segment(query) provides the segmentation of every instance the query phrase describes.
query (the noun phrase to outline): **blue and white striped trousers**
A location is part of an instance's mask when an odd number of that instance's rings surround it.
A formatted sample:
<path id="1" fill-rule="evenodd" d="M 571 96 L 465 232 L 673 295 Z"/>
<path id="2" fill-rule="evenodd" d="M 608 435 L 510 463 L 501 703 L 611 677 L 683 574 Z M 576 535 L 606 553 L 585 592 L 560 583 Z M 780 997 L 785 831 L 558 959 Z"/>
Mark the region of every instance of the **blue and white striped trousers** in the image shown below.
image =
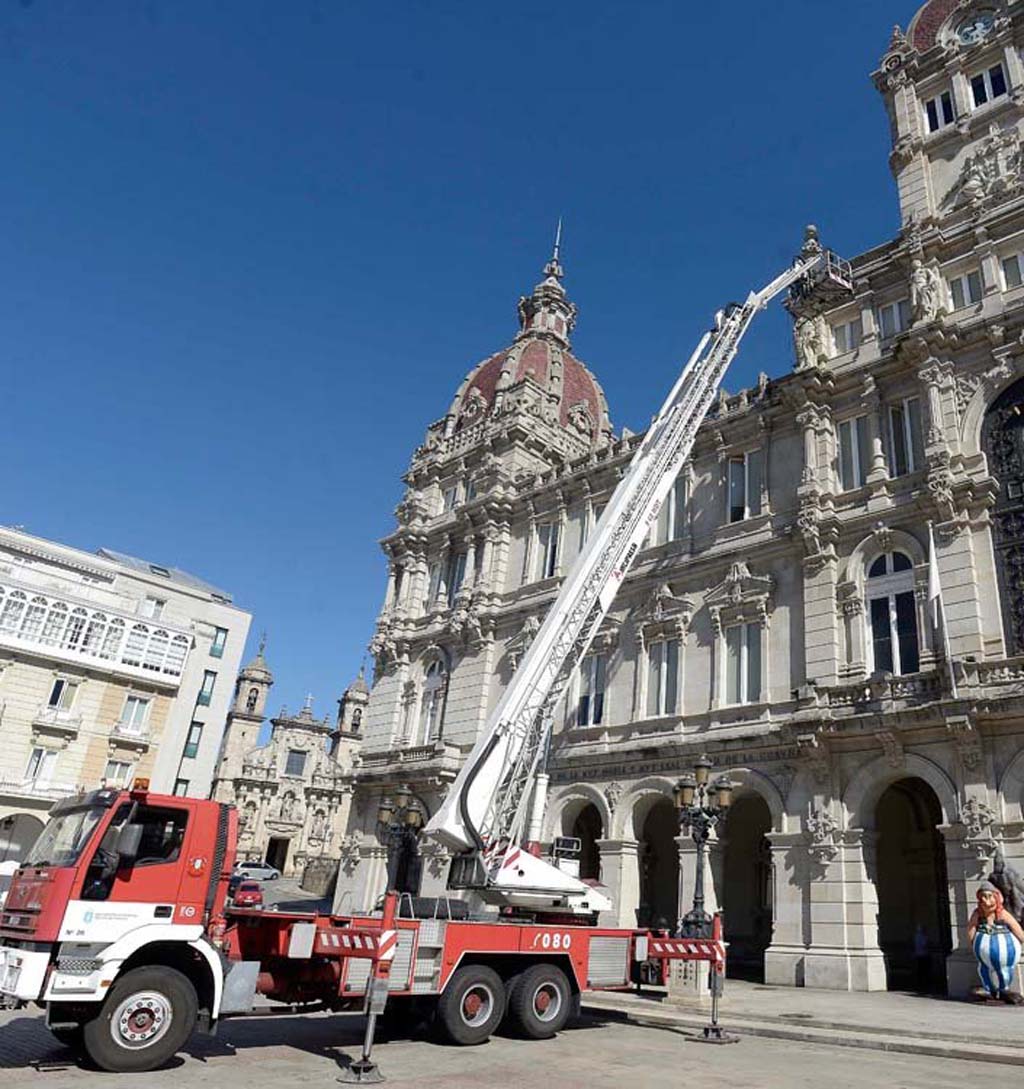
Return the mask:
<path id="1" fill-rule="evenodd" d="M 1009 989 L 1013 981 L 1015 968 L 1021 956 L 1021 947 L 1016 937 L 1004 926 L 998 925 L 990 931 L 979 929 L 974 939 L 974 952 L 978 962 L 978 971 L 984 988 L 991 994 L 995 996 Z"/>

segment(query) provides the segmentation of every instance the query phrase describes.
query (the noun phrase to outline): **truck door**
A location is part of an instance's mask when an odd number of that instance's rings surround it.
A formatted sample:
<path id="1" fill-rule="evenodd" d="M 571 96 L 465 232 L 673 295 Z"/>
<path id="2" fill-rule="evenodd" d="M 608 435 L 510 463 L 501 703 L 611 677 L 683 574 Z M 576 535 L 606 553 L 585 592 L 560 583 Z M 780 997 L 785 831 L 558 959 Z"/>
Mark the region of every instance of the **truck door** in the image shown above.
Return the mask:
<path id="1" fill-rule="evenodd" d="M 154 804 L 142 800 L 122 803 L 95 850 L 84 879 L 82 893 L 83 907 L 90 908 L 94 926 L 107 920 L 123 933 L 134 925 L 153 922 L 201 924 L 207 877 L 205 859 L 190 859 L 188 852 L 191 837 L 190 816 L 194 816 L 189 807 L 166 803 Z M 126 823 L 142 826 L 140 845 L 134 861 L 118 865 L 117 847 L 118 833 Z"/>

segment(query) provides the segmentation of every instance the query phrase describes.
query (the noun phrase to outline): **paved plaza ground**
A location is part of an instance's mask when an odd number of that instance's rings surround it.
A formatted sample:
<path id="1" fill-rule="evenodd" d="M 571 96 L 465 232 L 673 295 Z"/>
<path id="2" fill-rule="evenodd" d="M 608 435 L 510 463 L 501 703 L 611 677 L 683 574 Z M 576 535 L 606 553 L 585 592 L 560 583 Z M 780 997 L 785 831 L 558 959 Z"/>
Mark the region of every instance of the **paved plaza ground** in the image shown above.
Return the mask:
<path id="1" fill-rule="evenodd" d="M 742 1085 L 755 1089 L 832 1088 L 943 1089 L 981 1083 L 981 1079 L 1017 1079 L 1020 1067 L 745 1036 L 739 1043 L 726 1047 L 707 1047 L 690 1042 L 684 1030 L 607 1020 L 599 1016 L 585 1016 L 578 1026 L 548 1042 L 527 1042 L 500 1036 L 477 1048 L 452 1048 L 424 1039 L 384 1038 L 376 1054 L 390 1085 L 485 1089 L 600 1089 L 606 1087 L 678 1086 L 690 1080 L 704 1089 Z M 216 1039 L 196 1036 L 170 1067 L 147 1075 L 108 1075 L 82 1068 L 47 1032 L 37 1011 L 22 1011 L 0 1014 L 0 1088 L 29 1086 L 44 1089 L 92 1089 L 118 1087 L 250 1089 L 335 1085 L 339 1065 L 358 1054 L 362 1023 L 361 1017 L 324 1015 L 227 1022 Z"/>

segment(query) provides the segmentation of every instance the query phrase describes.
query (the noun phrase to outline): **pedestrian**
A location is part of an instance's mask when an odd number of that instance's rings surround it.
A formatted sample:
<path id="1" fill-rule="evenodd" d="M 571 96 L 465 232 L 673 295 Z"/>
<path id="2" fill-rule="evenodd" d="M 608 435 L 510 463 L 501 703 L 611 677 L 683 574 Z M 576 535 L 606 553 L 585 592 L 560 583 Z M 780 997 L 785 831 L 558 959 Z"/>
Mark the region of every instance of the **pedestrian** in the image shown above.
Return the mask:
<path id="1" fill-rule="evenodd" d="M 916 990 L 920 993 L 928 993 L 930 989 L 931 966 L 930 961 L 930 950 L 928 936 L 923 924 L 919 922 L 916 927 L 913 937 L 913 949 L 915 965 Z"/>

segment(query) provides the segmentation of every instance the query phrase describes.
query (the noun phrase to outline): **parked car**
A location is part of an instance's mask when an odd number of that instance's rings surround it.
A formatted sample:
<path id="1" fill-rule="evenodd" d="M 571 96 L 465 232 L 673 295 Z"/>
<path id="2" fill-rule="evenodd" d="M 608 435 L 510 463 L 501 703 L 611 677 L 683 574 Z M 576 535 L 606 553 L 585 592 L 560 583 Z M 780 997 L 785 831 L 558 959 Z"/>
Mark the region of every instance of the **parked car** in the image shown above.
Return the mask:
<path id="1" fill-rule="evenodd" d="M 262 891 L 259 882 L 252 880 L 243 880 L 239 885 L 233 896 L 233 906 L 246 908 L 263 907 Z"/>
<path id="2" fill-rule="evenodd" d="M 233 876 L 240 876 L 244 878 L 251 878 L 268 881 L 278 879 L 281 875 L 278 869 L 264 862 L 236 862 Z"/>

